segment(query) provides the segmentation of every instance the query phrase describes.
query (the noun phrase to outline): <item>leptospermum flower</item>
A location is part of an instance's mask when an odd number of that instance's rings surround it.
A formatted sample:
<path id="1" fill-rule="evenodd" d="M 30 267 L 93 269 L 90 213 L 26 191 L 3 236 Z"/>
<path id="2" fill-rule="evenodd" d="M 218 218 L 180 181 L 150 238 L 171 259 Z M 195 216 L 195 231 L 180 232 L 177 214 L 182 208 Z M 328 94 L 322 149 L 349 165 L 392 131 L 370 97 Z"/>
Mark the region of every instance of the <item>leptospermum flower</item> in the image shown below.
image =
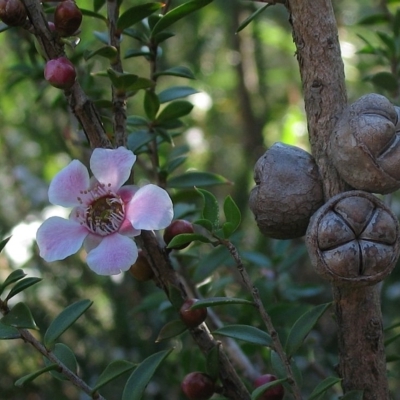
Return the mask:
<path id="1" fill-rule="evenodd" d="M 132 185 L 122 186 L 128 179 L 136 157 L 133 153 L 122 146 L 117 149 L 94 149 L 90 161 L 90 168 L 94 176 L 90 179 L 88 169 L 78 160 L 74 160 L 54 177 L 49 188 L 49 200 L 52 204 L 73 208 L 69 218 L 53 217 L 49 218 L 39 227 L 36 238 L 40 251 L 40 256 L 49 262 L 63 259 L 77 252 L 83 245 L 88 253 L 86 261 L 93 271 L 101 275 L 112 275 L 128 270 L 137 259 L 138 251 L 133 237 L 139 235 L 141 230 L 156 230 L 165 228 L 170 224 L 173 217 L 173 211 L 171 199 L 165 190 L 151 183 L 140 188 Z"/>

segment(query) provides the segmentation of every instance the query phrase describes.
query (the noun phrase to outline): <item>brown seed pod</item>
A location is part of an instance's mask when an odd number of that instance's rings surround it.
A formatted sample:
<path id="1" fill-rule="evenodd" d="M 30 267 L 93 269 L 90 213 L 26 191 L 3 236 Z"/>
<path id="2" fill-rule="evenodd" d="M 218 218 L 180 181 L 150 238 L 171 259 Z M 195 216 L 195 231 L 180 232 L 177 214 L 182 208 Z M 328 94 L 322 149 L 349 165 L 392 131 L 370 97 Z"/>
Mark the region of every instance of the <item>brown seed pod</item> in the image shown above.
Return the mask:
<path id="1" fill-rule="evenodd" d="M 313 158 L 310 154 L 299 148 L 281 143 L 276 143 L 257 161 L 254 172 L 254 178 L 257 185 L 251 191 L 249 204 L 261 232 L 266 236 L 278 239 L 289 239 L 303 236 L 306 232 L 309 221 L 312 215 L 323 203 L 323 192 L 322 185 L 318 170 Z"/>
<path id="2" fill-rule="evenodd" d="M 383 96 L 376 94 L 367 94 L 345 109 L 338 122 L 331 137 L 328 150 L 330 158 L 343 180 L 356 189 L 363 190 L 374 193 L 390 193 L 400 188 L 400 137 L 399 108 L 394 106 Z"/>
<path id="3" fill-rule="evenodd" d="M 306 242 L 311 261 L 317 272 L 323 277 L 339 285 L 367 285 L 374 284 L 384 279 L 393 269 L 400 254 L 399 227 L 397 219 L 390 209 L 374 195 L 361 191 L 351 191 L 342 193 L 332 198 L 314 214 L 307 231 Z"/>

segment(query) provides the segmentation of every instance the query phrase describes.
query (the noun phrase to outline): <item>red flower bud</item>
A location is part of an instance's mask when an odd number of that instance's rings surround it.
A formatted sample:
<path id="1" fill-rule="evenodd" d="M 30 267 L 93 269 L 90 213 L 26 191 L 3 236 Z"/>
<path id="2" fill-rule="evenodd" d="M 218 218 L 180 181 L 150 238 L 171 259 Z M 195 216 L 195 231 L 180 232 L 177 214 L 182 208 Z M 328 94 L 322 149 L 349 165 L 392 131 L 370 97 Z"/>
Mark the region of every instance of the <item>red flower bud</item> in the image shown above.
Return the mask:
<path id="1" fill-rule="evenodd" d="M 58 4 L 55 10 L 54 16 L 54 20 L 55 28 L 61 37 L 67 37 L 73 35 L 77 31 L 81 24 L 82 20 L 82 13 L 73 0 L 65 0 Z"/>
<path id="2" fill-rule="evenodd" d="M 59 57 L 61 58 L 54 59 L 47 62 L 45 67 L 44 74 L 45 79 L 54 87 L 66 90 L 72 87 L 75 82 L 76 78 L 76 71 L 74 66 L 68 58 L 64 57 Z"/>

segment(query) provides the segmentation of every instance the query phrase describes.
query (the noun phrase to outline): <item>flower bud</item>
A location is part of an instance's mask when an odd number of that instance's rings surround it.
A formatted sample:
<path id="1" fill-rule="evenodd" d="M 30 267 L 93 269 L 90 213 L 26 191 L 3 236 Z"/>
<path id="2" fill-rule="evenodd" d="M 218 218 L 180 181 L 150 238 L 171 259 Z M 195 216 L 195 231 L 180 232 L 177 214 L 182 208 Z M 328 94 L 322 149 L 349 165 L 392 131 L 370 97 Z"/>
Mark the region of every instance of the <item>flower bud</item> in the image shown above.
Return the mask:
<path id="1" fill-rule="evenodd" d="M 70 0 L 65 0 L 58 4 L 55 10 L 54 16 L 54 20 L 55 28 L 61 37 L 67 37 L 73 35 L 77 31 L 81 24 L 82 20 L 82 13 L 74 1 Z"/>
<path id="2" fill-rule="evenodd" d="M 64 57 L 59 57 L 61 58 L 54 59 L 47 62 L 45 67 L 44 74 L 45 79 L 53 86 L 57 88 L 66 90 L 71 88 L 75 82 L 76 78 L 76 71 L 74 66 L 68 58 Z"/>

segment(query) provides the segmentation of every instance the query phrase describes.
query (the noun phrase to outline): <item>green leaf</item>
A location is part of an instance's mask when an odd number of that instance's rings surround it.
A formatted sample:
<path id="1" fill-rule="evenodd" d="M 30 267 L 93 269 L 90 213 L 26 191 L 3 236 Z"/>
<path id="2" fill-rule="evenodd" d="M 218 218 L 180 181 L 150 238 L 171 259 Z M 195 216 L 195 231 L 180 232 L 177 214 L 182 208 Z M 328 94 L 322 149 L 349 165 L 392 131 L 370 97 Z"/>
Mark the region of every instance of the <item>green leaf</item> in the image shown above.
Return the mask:
<path id="1" fill-rule="evenodd" d="M 141 400 L 146 387 L 157 369 L 167 356 L 171 353 L 172 349 L 168 350 L 165 350 L 154 354 L 145 359 L 135 370 L 131 375 L 128 380 L 123 391 L 122 400 Z"/>
<path id="2" fill-rule="evenodd" d="M 315 399 L 324 393 L 330 388 L 341 381 L 341 379 L 337 377 L 330 376 L 322 381 L 317 386 L 312 392 L 308 400 L 312 400 Z"/>
<path id="3" fill-rule="evenodd" d="M 219 175 L 207 172 L 190 171 L 181 175 L 171 178 L 167 180 L 167 186 L 170 188 L 175 188 L 182 189 L 187 188 L 202 187 L 218 185 L 230 183 L 227 179 Z"/>
<path id="4" fill-rule="evenodd" d="M 66 345 L 62 343 L 57 343 L 54 347 L 53 353 L 58 359 L 60 361 L 71 371 L 76 374 L 78 369 L 78 364 L 75 355 L 71 349 Z M 69 380 L 66 376 L 60 372 L 51 370 L 50 373 L 54 378 L 64 381 Z M 49 359 L 45 358 L 44 357 L 44 361 L 47 367 L 53 364 Z"/>
<path id="5" fill-rule="evenodd" d="M 202 219 L 207 220 L 211 223 L 213 230 L 219 229 L 219 205 L 217 200 L 215 196 L 211 192 L 201 189 L 195 188 L 198 193 L 203 197 L 203 202 Z"/>
<path id="6" fill-rule="evenodd" d="M 186 161 L 188 157 L 186 156 L 180 156 L 170 160 L 166 166 L 167 173 L 169 174 L 171 173 L 180 166 Z"/>
<path id="7" fill-rule="evenodd" d="M 242 340 L 246 342 L 258 345 L 265 346 L 271 346 L 272 342 L 270 335 L 266 332 L 252 326 L 246 325 L 238 325 L 231 325 L 223 327 L 213 331 L 213 335 L 219 335 L 234 338 L 232 339 Z"/>
<path id="8" fill-rule="evenodd" d="M 1 241 L 0 242 L 0 252 L 3 251 L 3 250 L 7 244 L 8 242 L 11 238 L 11 236 L 10 236 L 6 238 Z M 21 270 L 17 270 L 13 272 L 20 271 L 21 271 Z"/>
<path id="9" fill-rule="evenodd" d="M 175 67 L 162 71 L 158 72 L 154 75 L 157 77 L 162 76 L 174 76 L 181 77 L 189 79 L 195 79 L 195 78 L 192 72 L 189 68 L 182 66 L 177 66 L 179 67 Z"/>
<path id="10" fill-rule="evenodd" d="M 280 385 L 286 381 L 287 381 L 287 378 L 282 378 L 284 379 L 278 379 L 274 381 L 265 384 L 261 386 L 260 386 L 253 391 L 251 395 L 251 400 L 256 400 L 261 398 L 262 394 L 264 394 L 267 390 L 279 385 Z"/>
<path id="11" fill-rule="evenodd" d="M 156 340 L 156 344 L 157 343 L 161 341 L 175 337 L 179 335 L 187 330 L 187 326 L 184 324 L 182 320 L 179 319 L 170 321 L 162 327 L 160 331 Z"/>
<path id="12" fill-rule="evenodd" d="M 163 3 L 147 3 L 140 5 L 134 6 L 130 8 L 123 13 L 122 13 L 117 22 L 117 27 L 119 30 L 123 30 L 141 21 L 146 18 L 152 14 L 156 11 L 163 7 Z"/>
<path id="13" fill-rule="evenodd" d="M 220 349 L 220 344 L 217 344 L 210 349 L 206 355 L 206 373 L 215 381 L 218 379 L 219 375 L 220 365 L 219 361 Z"/>
<path id="14" fill-rule="evenodd" d="M 25 277 L 26 275 L 22 269 L 18 269 L 14 271 L 13 271 L 0 286 L 0 295 L 1 295 L 6 287 L 12 284 Z M 9 239 L 10 238 L 6 239 L 8 241 Z"/>
<path id="15" fill-rule="evenodd" d="M 190 308 L 193 309 L 223 305 L 239 304 L 248 305 L 253 305 L 254 307 L 254 302 L 247 300 L 239 298 L 227 297 L 214 297 L 212 298 L 197 300 L 196 303 Z"/>
<path id="16" fill-rule="evenodd" d="M 171 284 L 169 284 L 168 289 L 168 297 L 173 307 L 177 310 L 179 310 L 182 305 L 184 301 L 182 297 L 182 295 L 181 290 L 177 287 Z"/>
<path id="17" fill-rule="evenodd" d="M 241 214 L 239 208 L 231 197 L 232 196 L 227 196 L 224 202 L 224 206 L 223 207 L 226 220 L 226 223 L 223 224 L 223 230 L 225 238 L 229 238 L 238 228 L 241 222 Z"/>
<path id="18" fill-rule="evenodd" d="M 176 86 L 169 88 L 159 93 L 159 95 L 158 95 L 160 103 L 164 103 L 181 98 L 189 96 L 194 94 L 199 93 L 197 90 L 191 87 L 187 86 Z"/>
<path id="19" fill-rule="evenodd" d="M 187 101 L 181 100 L 179 101 L 175 101 L 167 105 L 160 113 L 157 117 L 156 120 L 157 123 L 161 123 L 167 121 L 180 118 L 187 115 L 191 112 L 193 108 L 193 104 Z"/>
<path id="20" fill-rule="evenodd" d="M 131 83 L 128 83 L 125 88 L 126 91 L 133 91 L 135 92 L 142 89 L 148 89 L 153 87 L 154 86 L 154 82 L 153 82 L 149 79 L 141 77 L 139 77 Z"/>
<path id="21" fill-rule="evenodd" d="M 400 33 L 400 8 L 398 8 L 395 15 L 393 22 L 393 32 L 395 37 L 398 38 Z"/>
<path id="22" fill-rule="evenodd" d="M 108 32 L 104 32 L 94 31 L 93 34 L 97 39 L 106 45 L 110 44 L 109 43 L 109 36 Z"/>
<path id="23" fill-rule="evenodd" d="M 354 390 L 345 394 L 344 396 L 340 397 L 340 400 L 363 400 L 363 396 L 364 392 L 359 390 Z"/>
<path id="24" fill-rule="evenodd" d="M 331 303 L 327 303 L 314 307 L 305 313 L 296 321 L 291 330 L 288 336 L 286 344 L 286 352 L 289 357 L 293 355 L 299 349 L 307 335 L 313 328 L 319 319 L 331 305 Z"/>
<path id="25" fill-rule="evenodd" d="M 259 8 L 241 23 L 236 31 L 236 33 L 238 33 L 242 30 L 251 22 L 261 13 L 267 8 L 270 6 L 271 6 L 271 4 L 267 4 Z"/>
<path id="26" fill-rule="evenodd" d="M 12 289 L 10 291 L 6 298 L 6 302 L 7 301 L 22 291 L 35 284 L 41 281 L 42 280 L 41 278 L 33 277 L 30 277 L 23 279 L 16 283 Z"/>
<path id="27" fill-rule="evenodd" d="M 168 12 L 157 22 L 152 30 L 152 36 L 156 35 L 170 26 L 179 20 L 199 9 L 211 3 L 213 0 L 192 0 L 181 5 L 175 8 Z"/>
<path id="28" fill-rule="evenodd" d="M 375 14 L 364 17 L 360 20 L 358 21 L 357 25 L 375 25 L 381 23 L 386 23 L 390 21 L 388 21 L 388 17 L 386 14 L 382 13 L 383 14 Z"/>
<path id="29" fill-rule="evenodd" d="M 17 328 L 28 329 L 38 329 L 38 328 L 28 307 L 23 303 L 21 302 L 17 304 L 0 320 L 2 324 L 10 326 Z"/>
<path id="30" fill-rule="evenodd" d="M 210 243 L 210 240 L 206 237 L 200 234 L 193 233 L 189 233 L 187 234 L 180 234 L 174 237 L 167 246 L 167 248 L 172 249 L 181 247 L 183 245 L 190 243 L 194 241 L 200 241 L 204 243 Z"/>
<path id="31" fill-rule="evenodd" d="M 369 80 L 377 86 L 384 89 L 390 91 L 388 92 L 396 91 L 398 87 L 398 83 L 397 79 L 392 73 L 388 72 L 380 72 L 376 74 L 369 77 Z"/>
<path id="32" fill-rule="evenodd" d="M 175 36 L 175 34 L 171 32 L 162 32 L 158 34 L 154 36 L 153 35 L 153 39 L 154 43 L 159 44 L 170 38 Z"/>
<path id="33" fill-rule="evenodd" d="M 133 116 L 129 116 L 126 121 L 127 123 L 127 125 L 134 126 L 146 126 L 146 128 L 149 124 L 149 121 L 145 118 L 141 116 L 131 115 Z"/>
<path id="34" fill-rule="evenodd" d="M 138 150 L 143 146 L 150 142 L 155 138 L 154 134 L 149 133 L 147 130 L 141 130 L 132 133 L 128 135 L 127 144 L 128 147 L 132 152 L 137 153 L 137 149 Z"/>
<path id="35" fill-rule="evenodd" d="M 151 54 L 149 50 L 145 50 L 129 49 L 131 50 L 127 50 L 124 56 L 124 59 L 126 59 L 143 56 L 148 56 Z"/>
<path id="36" fill-rule="evenodd" d="M 202 218 L 202 219 L 195 220 L 193 224 L 201 226 L 205 229 L 211 232 L 213 229 L 212 223 L 209 220 L 205 219 Z"/>
<path id="37" fill-rule="evenodd" d="M 158 97 L 153 91 L 148 90 L 145 92 L 144 101 L 144 108 L 146 115 L 150 120 L 154 120 L 159 109 L 160 105 L 160 103 Z"/>
<path id="38" fill-rule="evenodd" d="M 58 369 L 58 368 L 57 364 L 51 364 L 37 371 L 20 378 L 15 382 L 15 386 L 20 387 L 27 383 L 31 382 L 39 376 L 46 372 L 52 371 Z"/>
<path id="39" fill-rule="evenodd" d="M 93 0 L 93 8 L 95 12 L 99 11 L 103 6 L 105 4 L 106 0 Z"/>
<path id="40" fill-rule="evenodd" d="M 131 370 L 137 366 L 134 364 L 125 360 L 115 360 L 110 363 L 101 374 L 97 380 L 92 392 L 96 391 L 111 381 L 119 377 L 123 374 Z"/>
<path id="41" fill-rule="evenodd" d="M 0 322 L 0 340 L 8 340 L 20 338 L 21 336 L 18 330 L 15 328 L 11 326 L 6 325 Z"/>
<path id="42" fill-rule="evenodd" d="M 88 51 L 84 52 L 84 59 L 87 60 L 97 55 L 108 59 L 113 59 L 117 56 L 118 52 L 116 48 L 113 46 L 107 45 L 93 51 Z"/>
<path id="43" fill-rule="evenodd" d="M 120 90 L 127 90 L 127 87 L 132 84 L 136 82 L 139 77 L 138 76 L 133 74 L 119 73 L 110 68 L 106 71 L 114 87 Z"/>
<path id="44" fill-rule="evenodd" d="M 398 339 L 400 338 L 400 333 L 397 334 L 390 338 L 385 340 L 384 344 L 385 346 L 386 347 L 397 340 Z"/>
<path id="45" fill-rule="evenodd" d="M 384 32 L 376 32 L 377 35 L 384 44 L 385 44 L 391 55 L 394 55 L 396 52 L 396 45 L 394 39 L 390 36 Z"/>
<path id="46" fill-rule="evenodd" d="M 52 322 L 48 328 L 44 336 L 44 343 L 47 348 L 52 347 L 54 343 L 69 327 L 75 323 L 75 322 L 93 303 L 92 301 L 85 299 L 86 300 L 81 300 L 70 305 L 61 312 Z"/>
<path id="47" fill-rule="evenodd" d="M 80 10 L 84 16 L 87 16 L 96 18 L 104 21 L 107 22 L 107 18 L 106 18 L 101 14 L 94 11 L 89 10 L 81 8 L 80 9 Z"/>
<path id="48" fill-rule="evenodd" d="M 283 379 L 287 377 L 286 369 L 285 366 L 277 352 L 271 350 L 270 355 L 270 360 L 272 368 L 275 373 L 278 377 L 278 378 Z M 302 386 L 302 380 L 303 382 L 301 371 L 298 367 L 296 363 L 294 358 L 293 357 L 290 361 L 291 368 L 293 373 L 293 376 L 299 388 L 300 387 Z"/>

